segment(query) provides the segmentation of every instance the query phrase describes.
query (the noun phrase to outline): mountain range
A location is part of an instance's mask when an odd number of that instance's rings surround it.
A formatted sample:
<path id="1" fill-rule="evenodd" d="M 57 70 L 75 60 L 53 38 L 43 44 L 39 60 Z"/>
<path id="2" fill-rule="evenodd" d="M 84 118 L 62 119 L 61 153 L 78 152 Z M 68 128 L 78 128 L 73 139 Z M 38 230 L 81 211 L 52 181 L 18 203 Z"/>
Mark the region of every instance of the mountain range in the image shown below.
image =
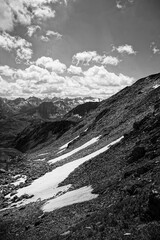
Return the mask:
<path id="1" fill-rule="evenodd" d="M 101 100 L 90 97 L 80 98 L 76 98 L 70 99 L 72 98 L 67 98 L 63 99 L 55 97 L 51 99 L 47 98 L 42 99 L 35 97 L 29 97 L 28 99 L 20 98 L 18 98 L 11 100 L 0 98 L 0 119 L 5 118 L 12 116 L 31 116 L 31 118 L 51 119 L 55 119 L 62 116 L 67 113 L 78 105 L 88 102 L 98 102 Z"/>
<path id="2" fill-rule="evenodd" d="M 75 114 L 73 114 L 72 109 L 83 104 L 81 108 L 84 108 L 86 113 L 92 110 L 99 105 L 100 99 L 96 99 L 91 97 L 81 98 L 76 98 L 72 99 L 68 98 L 63 99 L 55 97 L 51 99 L 48 98 L 42 99 L 35 97 L 31 97 L 27 99 L 22 98 L 18 98 L 13 100 L 3 99 L 5 98 L 0 98 L 0 125 L 1 129 L 0 136 L 0 146 L 11 146 L 10 142 L 12 142 L 18 133 L 22 132 L 27 126 L 32 130 L 32 125 L 36 125 L 48 121 L 54 121 L 62 119 L 66 115 L 65 120 L 78 121 L 82 117 L 81 114 L 84 115 L 84 112 L 78 110 L 79 106 L 75 111 Z"/>

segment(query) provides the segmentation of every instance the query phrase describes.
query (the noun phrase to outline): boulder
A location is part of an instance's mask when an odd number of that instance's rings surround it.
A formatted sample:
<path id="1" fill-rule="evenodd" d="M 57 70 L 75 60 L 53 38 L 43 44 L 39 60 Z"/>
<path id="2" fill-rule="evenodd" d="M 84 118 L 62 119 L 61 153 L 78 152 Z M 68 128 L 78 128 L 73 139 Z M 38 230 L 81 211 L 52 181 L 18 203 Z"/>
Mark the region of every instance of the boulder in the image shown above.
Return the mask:
<path id="1" fill-rule="evenodd" d="M 143 147 L 137 146 L 139 147 L 135 147 L 131 153 L 128 160 L 128 163 L 133 163 L 137 161 L 143 157 L 145 156 L 146 151 L 144 147 L 142 146 Z"/>

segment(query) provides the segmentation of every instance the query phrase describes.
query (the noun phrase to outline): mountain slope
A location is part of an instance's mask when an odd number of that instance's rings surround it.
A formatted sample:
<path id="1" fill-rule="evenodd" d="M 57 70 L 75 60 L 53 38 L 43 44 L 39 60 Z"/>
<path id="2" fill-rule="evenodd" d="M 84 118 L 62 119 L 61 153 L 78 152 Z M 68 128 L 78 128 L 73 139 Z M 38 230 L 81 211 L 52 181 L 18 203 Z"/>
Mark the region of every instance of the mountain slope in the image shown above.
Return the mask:
<path id="1" fill-rule="evenodd" d="M 47 122 L 36 124 L 35 123 L 31 124 L 20 133 L 17 136 L 14 140 L 14 144 L 13 146 L 17 149 L 23 152 L 24 152 L 29 149 L 35 148 L 37 145 L 42 144 L 47 144 L 47 141 L 51 140 L 49 141 L 53 142 L 56 141 L 57 138 L 59 138 L 68 130 L 77 123 L 69 121 L 61 120 L 63 121 Z"/>
<path id="2" fill-rule="evenodd" d="M 139 80 L 131 86 L 127 87 L 111 97 L 106 100 L 102 101 L 98 108 L 88 117 L 80 123 L 89 126 L 90 133 L 101 133 L 107 136 L 107 138 L 117 136 L 131 130 L 132 126 L 134 122 L 139 120 L 149 113 L 154 111 L 154 106 L 158 100 L 160 96 L 160 87 L 156 87 L 160 85 L 160 74 L 156 74 Z"/>
<path id="3" fill-rule="evenodd" d="M 78 105 L 78 106 L 74 108 L 70 111 L 63 117 L 67 118 L 74 117 L 81 118 L 83 117 L 88 113 L 96 109 L 100 104 L 99 102 L 86 102 L 86 103 Z"/>
<path id="4" fill-rule="evenodd" d="M 19 222 L 18 227 L 18 235 L 24 239 L 38 239 L 40 231 L 42 238 L 47 240 L 54 239 L 121 239 L 146 240 L 159 239 L 160 234 L 159 211 L 160 207 L 159 192 L 160 187 L 159 176 L 160 172 L 159 163 L 160 122 L 160 109 L 157 109 L 154 114 L 150 114 L 140 121 L 135 123 L 133 130 L 126 135 L 122 141 L 97 157 L 85 163 L 74 171 L 61 185 L 72 184 L 72 190 L 88 185 L 92 185 L 94 189 L 93 194 L 99 194 L 98 198 L 91 201 L 71 205 L 43 214 L 41 210 L 38 210 L 38 206 L 31 205 L 27 207 L 22 207 L 16 210 L 11 211 L 12 217 L 14 214 L 14 220 L 8 212 L 3 215 L 3 219 L 0 224 L 2 239 L 18 239 L 16 236 L 17 222 Z"/>

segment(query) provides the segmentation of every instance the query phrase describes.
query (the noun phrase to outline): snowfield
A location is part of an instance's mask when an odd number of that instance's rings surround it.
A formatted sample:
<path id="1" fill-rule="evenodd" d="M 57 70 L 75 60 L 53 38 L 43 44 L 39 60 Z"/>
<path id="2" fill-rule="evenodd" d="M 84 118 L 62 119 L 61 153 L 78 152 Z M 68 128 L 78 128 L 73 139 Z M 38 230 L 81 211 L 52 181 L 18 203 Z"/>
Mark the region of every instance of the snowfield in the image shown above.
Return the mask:
<path id="1" fill-rule="evenodd" d="M 14 186 L 17 186 L 20 185 L 21 183 L 25 183 L 25 181 L 27 180 L 27 176 L 23 175 L 22 176 L 18 175 L 13 178 L 17 178 L 16 181 L 10 184 L 13 184 Z M 18 177 L 18 178 L 17 177 Z"/>
<path id="2" fill-rule="evenodd" d="M 60 161 L 71 156 L 81 150 L 97 142 L 101 136 L 100 134 L 100 136 L 92 138 L 92 139 L 81 146 L 65 154 L 53 159 L 48 161 L 48 163 L 53 164 L 57 162 L 58 161 Z"/>
<path id="3" fill-rule="evenodd" d="M 66 149 L 68 147 L 69 143 L 70 143 L 79 138 L 79 135 L 73 139 L 65 144 L 59 148 L 59 150 Z"/>
<path id="4" fill-rule="evenodd" d="M 48 202 L 47 203 L 44 208 L 44 211 L 49 211 L 45 209 L 54 209 L 58 207 L 65 206 L 81 201 L 88 201 L 98 196 L 96 196 L 91 194 L 92 189 L 89 187 L 83 188 L 66 193 L 71 186 L 70 184 L 65 186 L 59 187 L 58 186 L 61 182 L 65 180 L 69 175 L 71 173 L 78 167 L 85 162 L 95 157 L 109 149 L 111 146 L 119 142 L 120 142 L 123 137 L 122 137 L 118 139 L 96 151 L 84 157 L 80 158 L 76 160 L 63 165 L 63 166 L 58 167 L 50 172 L 49 172 L 37 179 L 32 182 L 29 186 L 22 188 L 18 190 L 16 195 L 19 197 L 25 194 L 31 195 L 35 195 L 28 199 L 23 199 L 22 201 L 16 202 L 17 206 L 24 205 L 33 202 L 35 202 L 40 199 L 42 200 L 49 199 L 54 197 L 53 202 L 52 200 Z M 99 136 L 98 138 L 94 138 L 95 142 L 95 139 L 99 139 Z M 87 142 L 86 144 L 87 146 L 89 142 Z M 59 204 L 58 206 L 58 202 L 59 200 Z M 13 205 L 15 206 L 15 202 Z M 11 206 L 12 208 L 12 203 Z"/>
<path id="5" fill-rule="evenodd" d="M 96 194 L 92 194 L 93 189 L 92 188 L 91 186 L 87 186 L 89 187 L 84 187 L 71 191 L 68 192 L 64 194 L 57 198 L 47 201 L 47 202 L 42 208 L 43 211 L 46 212 L 50 212 L 56 209 L 62 208 L 62 207 L 71 205 L 77 203 L 86 202 L 84 201 L 89 201 L 98 197 L 98 195 Z"/>

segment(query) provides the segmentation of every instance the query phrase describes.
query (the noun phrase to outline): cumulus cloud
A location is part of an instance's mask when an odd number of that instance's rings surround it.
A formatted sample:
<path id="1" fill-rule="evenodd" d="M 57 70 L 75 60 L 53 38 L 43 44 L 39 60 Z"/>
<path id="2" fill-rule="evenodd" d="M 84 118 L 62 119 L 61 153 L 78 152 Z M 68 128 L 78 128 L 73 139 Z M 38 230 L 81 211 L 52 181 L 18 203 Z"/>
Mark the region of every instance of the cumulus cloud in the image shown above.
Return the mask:
<path id="1" fill-rule="evenodd" d="M 33 53 L 32 49 L 23 47 L 18 49 L 17 50 L 17 55 L 16 59 L 15 59 L 17 63 L 21 63 L 24 59 L 27 64 L 31 63 L 29 61 L 32 57 Z"/>
<path id="2" fill-rule="evenodd" d="M 117 75 L 114 73 L 107 71 L 104 66 L 97 66 L 95 65 L 84 72 L 85 80 L 85 84 L 92 86 L 92 83 L 96 84 L 98 88 L 98 86 L 122 86 L 129 85 L 133 82 L 133 78 L 131 78 L 122 74 Z"/>
<path id="3" fill-rule="evenodd" d="M 117 0 L 116 3 L 116 7 L 121 10 L 125 9 L 129 4 L 129 6 L 134 3 L 134 0 Z"/>
<path id="4" fill-rule="evenodd" d="M 0 36 L 0 47 L 4 48 L 5 50 L 10 51 L 13 49 L 22 48 L 24 47 L 27 48 L 32 46 L 32 44 L 28 42 L 24 39 L 20 38 L 22 37 L 17 36 L 17 37 L 9 35 L 8 33 L 3 32 Z"/>
<path id="5" fill-rule="evenodd" d="M 75 66 L 71 65 L 67 70 L 69 74 L 78 75 L 82 74 L 82 68 L 80 67 Z"/>
<path id="6" fill-rule="evenodd" d="M 59 40 L 60 38 L 61 40 L 62 36 L 60 33 L 49 30 L 46 32 L 46 36 L 50 37 L 54 37 Z"/>
<path id="7" fill-rule="evenodd" d="M 104 65 L 102 64 L 106 65 L 110 64 L 111 65 L 118 65 L 120 61 L 118 58 L 110 56 L 103 55 L 103 56 L 96 53 L 98 52 L 94 51 L 83 51 L 85 52 L 81 52 L 74 55 L 72 59 L 72 62 L 76 64 L 77 65 L 79 65 L 81 63 L 85 65 L 90 65 L 88 64 L 95 62 L 93 63 L 98 63 Z"/>
<path id="8" fill-rule="evenodd" d="M 38 59 L 37 58 L 36 65 L 39 66 L 43 67 L 51 71 L 55 71 L 54 72 L 62 74 L 63 73 L 66 71 L 66 66 L 63 62 L 62 64 L 57 58 L 57 60 L 53 60 L 53 59 L 49 57 L 44 57 L 44 56 L 42 57 Z"/>
<path id="9" fill-rule="evenodd" d="M 122 5 L 121 1 L 117 1 L 116 3 L 116 7 L 119 9 L 123 9 L 124 6 Z"/>
<path id="10" fill-rule="evenodd" d="M 36 19 L 41 20 L 45 20 L 49 18 L 54 18 L 55 16 L 55 11 L 52 6 L 53 6 L 53 3 L 63 3 L 66 1 L 60 0 L 1 0 L 0 9 L 0 30 L 5 31 L 12 31 L 15 25 L 18 24 L 27 25 L 31 25 L 32 21 Z"/>
<path id="11" fill-rule="evenodd" d="M 42 41 L 47 42 L 53 38 L 57 39 L 55 40 L 60 40 L 62 37 L 62 35 L 57 32 L 56 32 L 49 30 L 46 32 L 46 35 L 43 35 L 40 37 Z"/>
<path id="12" fill-rule="evenodd" d="M 78 65 L 80 63 L 84 64 L 89 65 L 89 64 L 97 55 L 96 51 L 83 51 L 85 52 L 76 53 L 78 54 L 74 55 L 72 59 L 73 63 L 76 63 Z"/>
<path id="13" fill-rule="evenodd" d="M 2 80 L 2 77 L 8 82 L 10 82 L 14 81 L 14 78 L 15 70 L 6 65 L 4 66 L 0 66 L 0 76 L 2 76 L 1 78 Z"/>
<path id="14" fill-rule="evenodd" d="M 32 37 L 36 31 L 41 29 L 41 27 L 37 25 L 32 25 L 30 26 L 27 27 L 28 32 L 27 30 L 27 35 L 30 37 Z"/>
<path id="15" fill-rule="evenodd" d="M 47 42 L 49 41 L 49 38 L 45 36 L 42 35 L 41 38 L 42 41 Z"/>
<path id="16" fill-rule="evenodd" d="M 152 42 L 150 45 L 151 51 L 152 49 L 153 54 L 160 54 L 160 50 L 157 46 L 155 42 Z"/>
<path id="17" fill-rule="evenodd" d="M 34 12 L 34 16 L 39 19 L 42 20 L 40 19 L 46 20 L 48 18 L 54 18 L 55 16 L 55 10 L 53 10 L 48 6 L 40 6 L 42 7 L 38 7 Z"/>
<path id="18" fill-rule="evenodd" d="M 120 60 L 118 58 L 110 56 L 107 56 L 103 58 L 102 63 L 104 65 L 108 65 L 108 64 L 112 65 L 116 65 L 115 66 L 119 64 Z"/>
<path id="19" fill-rule="evenodd" d="M 32 44 L 24 39 L 18 36 L 11 36 L 10 34 L 3 32 L 0 36 L 0 47 L 1 47 L 7 51 L 12 52 L 10 51 L 14 51 L 16 55 L 16 61 L 19 62 L 23 61 L 28 62 L 32 57 L 32 53 L 33 55 L 32 49 L 31 51 Z"/>
<path id="20" fill-rule="evenodd" d="M 94 65 L 93 67 L 89 67 L 85 72 L 81 67 L 74 66 L 72 65 L 67 69 L 66 65 L 58 60 L 54 60 L 51 58 L 45 57 L 41 57 L 34 63 L 28 67 L 27 66 L 24 70 L 20 69 L 13 69 L 8 66 L 0 66 L 0 72 L 1 80 L 3 83 L 3 87 L 0 91 L 0 93 L 5 90 L 7 92 L 7 96 L 24 96 L 29 97 L 30 95 L 34 95 L 40 97 L 51 96 L 49 97 L 57 96 L 61 97 L 82 96 L 89 96 L 105 98 L 115 93 L 124 87 L 133 83 L 134 79 L 124 75 L 122 73 L 118 74 L 109 71 L 103 66 Z M 63 75 L 64 71 L 70 74 Z M 11 79 L 8 85 L 9 79 Z"/>
<path id="21" fill-rule="evenodd" d="M 126 44 L 124 45 L 116 47 L 114 45 L 112 51 L 116 51 L 115 50 L 119 52 L 117 53 L 122 53 L 120 54 L 126 53 L 130 55 L 136 55 L 137 52 L 132 49 L 134 48 L 130 45 Z"/>

